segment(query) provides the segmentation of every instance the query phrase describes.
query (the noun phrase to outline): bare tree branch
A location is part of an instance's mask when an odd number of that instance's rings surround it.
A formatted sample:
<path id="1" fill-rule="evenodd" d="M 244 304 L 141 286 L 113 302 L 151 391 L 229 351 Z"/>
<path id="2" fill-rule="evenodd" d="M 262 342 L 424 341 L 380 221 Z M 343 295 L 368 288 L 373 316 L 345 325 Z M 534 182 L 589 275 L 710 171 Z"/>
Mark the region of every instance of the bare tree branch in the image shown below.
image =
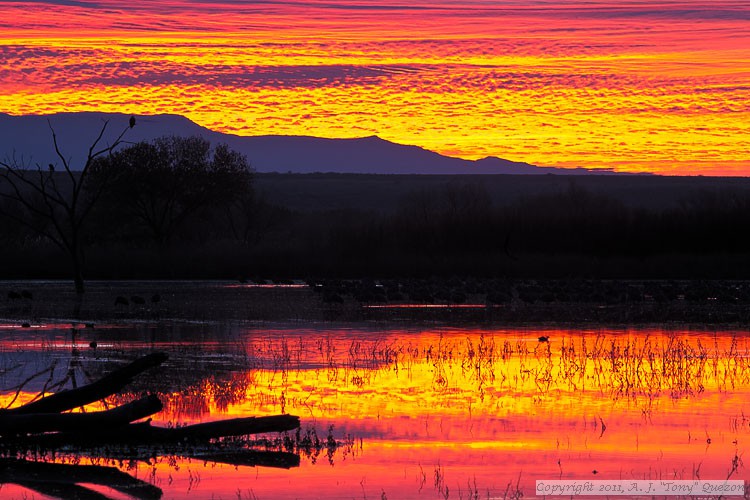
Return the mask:
<path id="1" fill-rule="evenodd" d="M 0 162 L 0 180 L 4 180 L 9 188 L 0 186 L 0 198 L 7 200 L 14 206 L 9 208 L 0 206 L 0 214 L 9 218 L 47 238 L 65 251 L 71 259 L 76 290 L 80 295 L 84 290 L 82 271 L 83 261 L 83 238 L 85 222 L 106 189 L 106 185 L 89 186 L 88 176 L 96 159 L 106 154 L 110 154 L 123 143 L 124 136 L 134 123 L 134 119 L 106 148 L 101 146 L 110 121 L 105 121 L 88 150 L 87 155 L 80 171 L 75 171 L 71 160 L 64 155 L 51 120 L 47 122 L 51 133 L 55 154 L 63 166 L 65 183 L 60 185 L 52 162 L 47 170 L 38 164 L 33 168 L 15 158 Z"/>

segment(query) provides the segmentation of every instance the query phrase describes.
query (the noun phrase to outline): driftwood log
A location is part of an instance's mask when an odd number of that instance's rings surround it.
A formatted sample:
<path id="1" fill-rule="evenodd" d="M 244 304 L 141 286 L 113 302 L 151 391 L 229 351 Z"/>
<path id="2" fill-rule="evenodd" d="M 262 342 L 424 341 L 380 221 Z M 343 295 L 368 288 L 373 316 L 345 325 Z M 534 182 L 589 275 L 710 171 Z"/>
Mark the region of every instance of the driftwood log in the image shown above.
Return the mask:
<path id="1" fill-rule="evenodd" d="M 162 410 L 162 404 L 158 397 L 153 395 L 108 410 L 84 413 L 48 413 L 8 414 L 0 413 L 0 434 L 4 437 L 11 435 L 55 432 L 88 431 L 96 429 L 108 429 L 113 430 L 154 414 Z"/>
<path id="2" fill-rule="evenodd" d="M 250 467 L 261 466 L 265 467 L 289 469 L 300 465 L 300 456 L 294 453 L 277 451 L 247 450 L 242 451 L 220 452 L 204 452 L 206 453 L 195 452 L 190 454 L 190 458 L 202 460 L 206 462 L 210 462 L 228 464 L 234 466 L 246 466 Z"/>
<path id="3" fill-rule="evenodd" d="M 136 478 L 114 467 L 95 465 L 65 464 L 12 459 L 0 459 L 0 484 L 13 483 L 49 497 L 64 499 L 108 500 L 111 498 L 81 484 L 104 486 L 139 500 L 157 500 L 163 497 L 163 491 L 157 486 Z M 271 451 L 245 450 L 224 451 L 196 450 L 189 458 L 211 462 L 250 467 L 260 466 L 289 469 L 300 465 L 300 456 L 294 453 Z"/>
<path id="4" fill-rule="evenodd" d="M 158 366 L 166 361 L 168 357 L 166 353 L 156 352 L 140 358 L 125 366 L 106 375 L 97 381 L 79 388 L 65 391 L 50 395 L 36 401 L 12 409 L 0 410 L 0 415 L 15 414 L 48 413 L 58 413 L 90 404 L 105 398 L 120 391 L 138 375 L 151 368 Z"/>
<path id="5" fill-rule="evenodd" d="M 42 494 L 59 498 L 108 498 L 90 489 L 77 485 L 76 483 L 94 484 L 108 487 L 136 498 L 144 500 L 161 498 L 163 493 L 161 489 L 153 485 L 133 477 L 129 474 L 112 467 L 93 465 L 80 465 L 38 462 L 10 459 L 0 459 L 0 483 L 14 483 L 36 491 Z"/>
<path id="6" fill-rule="evenodd" d="M 162 410 L 162 404 L 158 397 L 153 395 L 108 410 L 83 413 L 60 413 L 68 410 L 92 403 L 120 391 L 137 375 L 166 361 L 168 356 L 164 353 L 154 353 L 140 358 L 88 385 L 54 394 L 14 409 L 0 410 L 0 453 L 6 453 L 10 450 L 36 449 L 53 450 L 71 446 L 80 448 L 103 447 L 110 445 L 146 446 L 177 444 L 198 444 L 205 447 L 212 439 L 270 432 L 282 432 L 300 428 L 300 417 L 289 415 L 238 418 L 170 428 L 152 426 L 150 421 L 132 423 Z M 294 463 L 286 459 L 281 459 L 282 464 Z"/>
<path id="7" fill-rule="evenodd" d="M 281 432 L 295 429 L 300 426 L 300 417 L 289 415 L 277 415 L 275 416 L 236 418 L 178 427 L 169 428 L 155 427 L 145 423 L 128 426 L 128 431 L 134 437 L 141 437 L 147 440 L 156 442 L 197 441 L 221 437 L 238 436 L 270 432 Z"/>
<path id="8" fill-rule="evenodd" d="M 112 445 L 138 445 L 144 443 L 151 445 L 188 444 L 200 444 L 218 438 L 256 434 L 270 432 L 281 432 L 295 429 L 300 426 L 299 417 L 290 415 L 277 415 L 275 416 L 238 418 L 185 426 L 168 428 L 152 426 L 150 421 L 122 425 L 118 427 L 103 427 L 76 429 L 66 432 L 34 435 L 0 441 L 0 447 L 11 445 L 19 447 L 25 444 L 29 446 L 47 450 L 64 447 L 92 447 Z"/>
<path id="9" fill-rule="evenodd" d="M 0 455 L 7 458 L 0 458 L 0 484 L 13 483 L 43 495 L 63 499 L 71 498 L 105 500 L 111 498 L 83 485 L 90 484 L 105 486 L 140 500 L 160 499 L 163 494 L 161 489 L 112 467 L 25 460 L 30 457 L 53 457 L 56 451 L 100 457 L 151 461 L 157 454 L 182 456 L 210 462 L 226 463 L 236 466 L 261 466 L 287 468 L 300 466 L 300 455 L 288 452 L 256 450 L 218 443 L 214 439 L 269 432 L 280 432 L 300 428 L 299 417 L 288 415 L 238 418 L 179 427 L 165 428 L 152 426 L 150 421 L 133 423 L 162 410 L 162 403 L 155 394 L 108 410 L 82 413 L 62 413 L 100 400 L 120 391 L 138 375 L 165 362 L 168 356 L 163 353 L 154 353 L 140 358 L 88 385 L 50 395 L 13 409 L 0 410 Z"/>

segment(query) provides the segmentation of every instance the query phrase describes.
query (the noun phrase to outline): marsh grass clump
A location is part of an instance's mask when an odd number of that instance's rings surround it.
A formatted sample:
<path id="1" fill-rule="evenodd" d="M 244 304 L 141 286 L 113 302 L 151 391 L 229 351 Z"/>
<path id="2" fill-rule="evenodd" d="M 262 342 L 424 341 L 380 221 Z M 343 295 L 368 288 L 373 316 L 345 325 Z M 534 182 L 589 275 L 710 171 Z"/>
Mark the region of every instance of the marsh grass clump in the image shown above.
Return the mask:
<path id="1" fill-rule="evenodd" d="M 334 425 L 329 425 L 326 436 L 321 438 L 318 434 L 317 429 L 313 426 L 306 427 L 304 431 L 299 427 L 294 433 L 287 432 L 275 437 L 266 436 L 251 438 L 244 438 L 240 440 L 243 444 L 254 449 L 261 449 L 265 451 L 292 453 L 308 459 L 314 465 L 322 455 L 326 457 L 327 462 L 333 467 L 336 456 L 340 453 L 340 459 L 345 460 L 347 456 L 354 455 L 362 450 L 362 439 L 355 439 L 350 433 L 337 438 L 334 432 Z"/>
<path id="2" fill-rule="evenodd" d="M 642 337 L 615 337 L 607 339 L 604 334 L 598 334 L 591 340 L 583 335 L 577 342 L 573 339 L 566 339 L 560 348 L 558 377 L 568 383 L 571 387 L 582 388 L 585 383 L 593 381 L 597 389 L 608 392 L 614 399 L 624 398 L 635 399 L 642 397 L 649 399 L 666 394 L 674 400 L 703 393 L 708 386 L 724 392 L 741 384 L 747 384 L 750 379 L 750 366 L 747 359 L 749 351 L 747 345 L 740 349 L 738 337 L 733 336 L 727 346 L 720 345 L 717 339 L 711 349 L 699 338 L 694 340 L 672 333 L 660 336 L 646 335 Z"/>
<path id="3" fill-rule="evenodd" d="M 455 335 L 440 331 L 428 339 L 375 337 L 339 338 L 331 336 L 256 339 L 247 346 L 253 360 L 252 368 L 246 372 L 248 400 L 267 410 L 270 403 L 283 410 L 303 408 L 307 411 L 328 413 L 339 404 L 327 400 L 327 394 L 343 391 L 353 397 L 373 391 L 402 391 L 403 381 L 428 379 L 419 388 L 423 395 L 448 408 L 460 393 L 489 404 L 486 394 L 522 394 L 544 399 L 556 391 L 594 392 L 608 396 L 613 401 L 624 400 L 638 403 L 646 415 L 659 398 L 667 397 L 673 400 L 697 396 L 708 390 L 728 391 L 750 383 L 750 348 L 746 340 L 738 336 L 683 335 L 672 332 L 647 332 L 642 335 L 631 335 L 626 332 L 584 331 L 580 333 L 543 332 L 548 342 L 538 342 L 539 332 L 533 332 L 526 338 L 484 332 L 474 335 Z M 240 397 L 242 384 L 234 391 Z M 316 389 L 322 383 L 327 389 Z"/>
<path id="4" fill-rule="evenodd" d="M 518 500 L 524 496 L 520 485 L 521 483 L 521 474 L 519 474 L 518 478 L 514 484 L 512 480 L 508 482 L 502 496 L 503 500 Z"/>
<path id="5" fill-rule="evenodd" d="M 616 404 L 634 405 L 647 421 L 664 400 L 676 403 L 708 394 L 727 393 L 748 387 L 750 380 L 750 341 L 739 334 L 691 334 L 654 330 L 635 334 L 625 331 L 530 331 L 524 332 L 454 331 L 446 330 L 412 336 L 404 335 L 341 336 L 334 332 L 321 335 L 257 335 L 231 347 L 243 351 L 228 357 L 226 362 L 198 360 L 193 351 L 170 368 L 182 381 L 177 390 L 166 391 L 159 380 L 112 399 L 113 404 L 127 402 L 146 389 L 157 393 L 166 406 L 161 421 L 182 422 L 212 414 L 240 412 L 244 416 L 293 412 L 317 420 L 346 418 L 377 419 L 386 411 L 405 416 L 420 412 L 425 402 L 437 410 L 455 412 L 457 407 L 470 411 L 495 412 L 504 405 L 551 402 L 568 393 L 590 400 L 608 399 Z M 303 432 L 296 441 L 301 450 L 324 450 L 329 439 L 318 431 Z M 736 417 L 733 428 L 750 429 L 747 417 Z M 549 342 L 538 342 L 539 335 L 549 337 Z"/>

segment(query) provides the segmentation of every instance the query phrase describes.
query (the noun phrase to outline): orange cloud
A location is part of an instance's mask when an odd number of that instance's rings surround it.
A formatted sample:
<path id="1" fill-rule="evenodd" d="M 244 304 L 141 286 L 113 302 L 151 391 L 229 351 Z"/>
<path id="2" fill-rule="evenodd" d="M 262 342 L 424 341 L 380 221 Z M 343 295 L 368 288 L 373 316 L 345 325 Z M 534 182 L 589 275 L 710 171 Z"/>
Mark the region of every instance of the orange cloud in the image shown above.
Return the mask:
<path id="1" fill-rule="evenodd" d="M 179 113 L 215 130 L 244 134 L 298 134 L 331 137 L 374 135 L 470 159 L 491 155 L 543 165 L 601 167 L 672 174 L 746 175 L 750 170 L 748 129 L 750 106 L 745 96 L 750 85 L 750 6 L 741 1 L 697 2 L 505 2 L 501 3 L 432 1 L 394 2 L 309 1 L 229 2 L 167 1 L 122 3 L 105 1 L 2 2 L 0 10 L 0 112 L 18 114 L 84 110 Z"/>

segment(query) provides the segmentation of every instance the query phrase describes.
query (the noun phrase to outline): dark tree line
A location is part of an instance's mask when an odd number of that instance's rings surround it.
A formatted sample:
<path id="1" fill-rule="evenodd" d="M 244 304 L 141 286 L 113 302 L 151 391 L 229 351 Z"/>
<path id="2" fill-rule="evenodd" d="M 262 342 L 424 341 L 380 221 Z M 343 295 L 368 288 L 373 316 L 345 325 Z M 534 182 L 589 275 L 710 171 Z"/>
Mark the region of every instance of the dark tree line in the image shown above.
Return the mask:
<path id="1" fill-rule="evenodd" d="M 740 190 L 702 191 L 686 197 L 679 204 L 667 209 L 640 208 L 574 185 L 557 192 L 526 197 L 507 203 L 493 201 L 482 184 L 470 182 L 449 182 L 439 187 L 410 192 L 392 209 L 378 212 L 356 209 L 293 211 L 266 203 L 253 189 L 253 174 L 247 159 L 224 146 L 213 147 L 204 139 L 164 137 L 151 142 L 92 149 L 84 174 L 67 167 L 20 169 L 17 164 L 5 165 L 0 239 L 7 259 L 0 261 L 0 272 L 7 277 L 69 277 L 71 268 L 60 263 L 60 255 L 81 259 L 72 268 L 82 291 L 83 267 L 90 278 L 203 278 L 412 277 L 471 275 L 490 277 L 733 277 L 750 278 L 750 192 Z M 72 252 L 60 235 L 73 230 L 61 222 L 75 214 L 77 244 Z"/>
<path id="2" fill-rule="evenodd" d="M 695 277 L 750 277 L 750 191 L 700 191 L 686 197 L 678 205 L 665 209 L 647 209 L 622 202 L 575 186 L 558 192 L 523 198 L 507 204 L 493 204 L 481 184 L 448 184 L 438 190 L 414 192 L 404 198 L 394 213 L 329 214 L 323 248 L 310 263 L 310 269 L 317 269 L 324 275 L 338 272 L 346 276 L 405 276 L 462 275 L 528 277 L 630 277 L 634 278 Z"/>
<path id="3" fill-rule="evenodd" d="M 124 136 L 136 123 L 132 120 L 111 144 L 100 145 L 109 124 L 105 122 L 79 170 L 64 153 L 51 126 L 58 163 L 45 166 L 28 164 L 14 157 L 0 162 L 0 210 L 7 247 L 16 246 L 21 254 L 27 246 L 44 248 L 44 240 L 59 248 L 68 258 L 76 292 L 83 294 L 87 251 L 103 244 L 131 246 L 133 242 L 160 247 L 170 245 L 176 236 L 190 234 L 197 227 L 231 227 L 238 238 L 250 238 L 255 201 L 252 186 L 252 171 L 247 158 L 224 145 L 213 146 L 201 137 L 164 137 L 148 142 L 125 145 Z M 43 269 L 60 267 L 58 263 L 39 266 Z M 214 230 L 208 236 L 217 236 Z"/>

